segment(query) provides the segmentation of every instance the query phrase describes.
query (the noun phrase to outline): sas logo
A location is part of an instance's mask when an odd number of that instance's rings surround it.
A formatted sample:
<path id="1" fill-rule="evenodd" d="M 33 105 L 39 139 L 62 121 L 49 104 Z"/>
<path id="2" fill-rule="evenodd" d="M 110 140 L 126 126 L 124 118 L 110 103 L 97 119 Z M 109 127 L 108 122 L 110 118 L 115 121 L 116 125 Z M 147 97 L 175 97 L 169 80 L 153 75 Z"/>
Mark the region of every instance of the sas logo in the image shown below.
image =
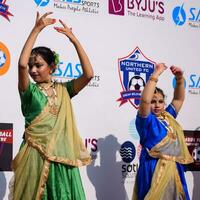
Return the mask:
<path id="1" fill-rule="evenodd" d="M 124 0 L 109 0 L 109 12 L 110 14 L 119 15 L 124 15 Z"/>
<path id="2" fill-rule="evenodd" d="M 200 95 L 200 75 L 195 74 L 191 74 L 189 77 L 188 92 L 191 94 L 196 95 Z"/>
<path id="3" fill-rule="evenodd" d="M 175 7 L 172 13 L 172 17 L 175 24 L 179 26 L 181 26 L 185 23 L 186 19 L 186 13 L 183 7 L 184 7 L 184 4 L 183 4 L 180 6 Z"/>
<path id="4" fill-rule="evenodd" d="M 7 19 L 9 22 L 10 20 L 8 16 L 14 16 L 8 11 L 9 7 L 6 3 L 6 0 L 0 0 L 0 15 Z"/>
<path id="5" fill-rule="evenodd" d="M 192 95 L 200 95 L 200 75 L 194 74 L 190 74 L 189 76 L 185 77 L 186 79 L 184 81 L 184 87 L 188 89 L 188 93 Z M 176 85 L 176 81 L 174 77 L 173 82 L 173 87 L 174 89 Z"/>
<path id="6" fill-rule="evenodd" d="M 43 7 L 47 6 L 50 1 L 51 0 L 34 0 L 38 7 Z"/>
<path id="7" fill-rule="evenodd" d="M 65 63 L 61 61 L 58 66 L 58 67 L 54 73 L 53 76 L 56 78 L 63 79 L 67 79 L 69 80 L 80 77 L 82 73 L 81 64 L 79 63 L 73 64 L 75 63 L 69 62 L 65 64 Z"/>
<path id="8" fill-rule="evenodd" d="M 62 61 L 61 61 L 58 66 L 58 67 L 54 73 L 53 76 L 56 81 L 61 82 L 65 82 L 69 81 L 73 79 L 75 79 L 81 76 L 83 72 L 82 73 L 82 68 L 80 63 L 73 63 L 71 62 L 65 63 Z M 87 86 L 90 87 L 94 88 L 95 87 L 100 87 L 100 77 L 99 75 L 95 75 L 90 82 L 89 82 Z"/>
<path id="9" fill-rule="evenodd" d="M 8 70 L 10 66 L 10 55 L 9 51 L 6 46 L 2 43 L 0 41 L 0 76 L 5 74 Z"/>
<path id="10" fill-rule="evenodd" d="M 141 51 L 137 46 L 134 51 L 132 53 L 125 57 L 121 58 L 118 59 L 118 67 L 119 75 L 121 83 L 123 90 L 121 93 L 121 97 L 116 101 L 120 101 L 120 106 L 129 101 L 136 109 L 138 109 L 140 101 L 141 95 L 142 90 L 143 90 L 145 85 L 153 71 L 154 71 L 155 63 L 147 58 Z"/>
<path id="11" fill-rule="evenodd" d="M 188 21 L 188 25 L 193 28 L 200 28 L 200 8 L 190 7 L 189 10 L 187 10 L 184 8 L 184 4 L 180 5 L 182 6 L 177 6 L 173 9 L 172 14 L 172 18 L 174 22 L 177 26 L 181 26 L 185 24 L 186 21 Z"/>

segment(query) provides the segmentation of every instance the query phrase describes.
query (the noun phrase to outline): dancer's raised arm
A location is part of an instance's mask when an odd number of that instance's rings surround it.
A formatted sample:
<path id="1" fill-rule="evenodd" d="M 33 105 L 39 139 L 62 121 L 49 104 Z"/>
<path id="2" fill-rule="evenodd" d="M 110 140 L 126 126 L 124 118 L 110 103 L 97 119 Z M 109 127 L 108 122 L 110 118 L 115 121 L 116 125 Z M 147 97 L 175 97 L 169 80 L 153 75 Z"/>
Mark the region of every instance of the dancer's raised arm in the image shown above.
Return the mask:
<path id="1" fill-rule="evenodd" d="M 77 93 L 84 88 L 93 77 L 93 70 L 89 59 L 86 53 L 76 36 L 73 34 L 72 29 L 67 26 L 63 21 L 59 20 L 60 24 L 61 22 L 62 27 L 54 27 L 58 32 L 63 34 L 67 36 L 74 46 L 76 50 L 79 57 L 83 72 L 83 74 L 78 78 L 74 80 L 74 91 Z"/>
<path id="2" fill-rule="evenodd" d="M 139 114 L 142 116 L 146 116 L 150 113 L 151 109 L 151 103 L 155 90 L 157 82 L 159 77 L 167 67 L 166 66 L 164 63 L 159 63 L 158 65 L 157 63 L 155 69 L 150 78 L 145 86 L 141 96 L 141 100 L 139 108 Z"/>
<path id="3" fill-rule="evenodd" d="M 18 83 L 19 91 L 25 91 L 28 86 L 29 82 L 28 65 L 29 60 L 31 53 L 33 47 L 37 38 L 38 34 L 47 26 L 55 23 L 56 21 L 55 19 L 47 17 L 53 12 L 48 12 L 44 14 L 44 15 L 40 17 L 39 13 L 37 11 L 36 21 L 34 26 L 32 30 L 25 43 L 21 53 L 20 56 L 18 64 Z"/>
<path id="4" fill-rule="evenodd" d="M 178 113 L 181 108 L 185 98 L 184 80 L 183 72 L 180 68 L 175 66 L 171 66 L 170 69 L 174 75 L 176 80 L 176 85 L 174 90 L 174 94 L 172 102 L 172 104 L 174 107 L 177 113 Z"/>

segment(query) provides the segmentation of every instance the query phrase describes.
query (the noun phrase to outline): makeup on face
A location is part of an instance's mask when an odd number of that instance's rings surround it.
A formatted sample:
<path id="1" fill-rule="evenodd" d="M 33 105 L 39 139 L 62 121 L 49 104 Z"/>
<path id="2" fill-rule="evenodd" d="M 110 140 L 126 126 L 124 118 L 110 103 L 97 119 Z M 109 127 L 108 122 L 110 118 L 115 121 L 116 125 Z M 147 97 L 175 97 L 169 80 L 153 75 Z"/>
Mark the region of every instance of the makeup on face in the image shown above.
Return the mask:
<path id="1" fill-rule="evenodd" d="M 164 99 L 162 95 L 163 94 L 157 93 L 155 94 L 154 95 L 151 101 L 151 111 L 157 116 L 158 116 L 163 112 L 165 104 Z"/>
<path id="2" fill-rule="evenodd" d="M 39 55 L 32 55 L 29 60 L 29 64 L 28 62 L 29 68 L 29 73 L 31 77 L 32 77 L 35 82 L 48 82 L 51 78 L 51 70 L 49 66 L 43 58 Z"/>

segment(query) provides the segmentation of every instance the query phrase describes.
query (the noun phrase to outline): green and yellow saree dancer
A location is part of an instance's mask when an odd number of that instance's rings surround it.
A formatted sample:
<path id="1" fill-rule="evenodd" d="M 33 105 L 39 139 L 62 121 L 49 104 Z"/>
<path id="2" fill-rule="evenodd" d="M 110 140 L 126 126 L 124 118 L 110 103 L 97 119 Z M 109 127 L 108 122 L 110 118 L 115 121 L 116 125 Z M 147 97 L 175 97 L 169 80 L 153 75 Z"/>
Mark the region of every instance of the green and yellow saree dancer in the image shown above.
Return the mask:
<path id="1" fill-rule="evenodd" d="M 85 147 L 79 135 L 75 122 L 70 97 L 74 97 L 73 86 L 73 81 L 65 83 L 59 83 L 53 82 L 45 87 L 53 87 L 55 94 L 54 99 L 46 96 L 42 86 L 30 82 L 29 86 L 26 91 L 20 94 L 22 106 L 22 111 L 25 118 L 25 124 L 24 141 L 20 150 L 13 162 L 13 168 L 15 175 L 13 198 L 15 200 L 45 200 L 49 199 L 54 200 L 85 200 L 85 195 L 82 184 L 78 168 L 77 167 L 90 164 L 91 160 L 90 156 Z"/>

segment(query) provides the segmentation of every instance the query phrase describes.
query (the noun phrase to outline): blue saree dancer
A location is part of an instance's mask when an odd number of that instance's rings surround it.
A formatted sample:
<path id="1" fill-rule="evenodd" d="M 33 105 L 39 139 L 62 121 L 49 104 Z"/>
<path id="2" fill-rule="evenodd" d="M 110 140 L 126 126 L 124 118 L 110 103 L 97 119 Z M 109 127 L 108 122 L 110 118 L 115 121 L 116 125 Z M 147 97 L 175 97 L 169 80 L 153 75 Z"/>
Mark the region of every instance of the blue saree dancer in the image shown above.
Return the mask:
<path id="1" fill-rule="evenodd" d="M 193 160 L 188 150 L 186 145 L 182 128 L 175 119 L 177 116 L 177 112 L 180 108 L 182 104 L 182 100 L 184 99 L 184 90 L 182 86 L 183 82 L 182 71 L 177 67 L 172 66 L 171 70 L 174 75 L 177 76 L 177 85 L 175 89 L 174 98 L 171 104 L 164 110 L 164 94 L 162 90 L 156 87 L 157 77 L 166 69 L 165 65 L 161 63 L 157 65 L 153 74 L 147 83 L 143 91 L 139 111 L 136 120 L 136 127 L 140 137 L 140 143 L 142 147 L 140 158 L 140 163 L 136 178 L 133 196 L 133 200 L 190 200 L 184 174 L 184 165 L 193 162 Z M 179 96 L 179 101 L 177 100 Z"/>

